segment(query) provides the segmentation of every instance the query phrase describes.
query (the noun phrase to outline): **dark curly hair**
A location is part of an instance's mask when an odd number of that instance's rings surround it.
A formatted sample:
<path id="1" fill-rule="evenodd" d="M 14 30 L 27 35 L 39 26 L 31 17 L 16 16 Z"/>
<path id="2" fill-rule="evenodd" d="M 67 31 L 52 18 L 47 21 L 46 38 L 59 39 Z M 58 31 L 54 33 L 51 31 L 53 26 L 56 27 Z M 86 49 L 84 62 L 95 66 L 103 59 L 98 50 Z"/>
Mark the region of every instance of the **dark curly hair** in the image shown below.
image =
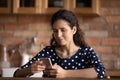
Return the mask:
<path id="1" fill-rule="evenodd" d="M 73 37 L 74 43 L 78 46 L 82 47 L 86 47 L 87 45 L 84 39 L 84 32 L 80 29 L 77 18 L 73 12 L 72 11 L 64 10 L 66 9 L 61 9 L 54 14 L 53 15 L 51 19 L 51 28 L 53 26 L 54 22 L 60 19 L 62 19 L 68 22 L 71 29 L 75 26 L 76 26 L 77 30 Z M 52 40 L 51 38 L 50 45 L 53 46 L 57 46 L 57 42 L 56 42 L 54 37 L 52 34 Z"/>

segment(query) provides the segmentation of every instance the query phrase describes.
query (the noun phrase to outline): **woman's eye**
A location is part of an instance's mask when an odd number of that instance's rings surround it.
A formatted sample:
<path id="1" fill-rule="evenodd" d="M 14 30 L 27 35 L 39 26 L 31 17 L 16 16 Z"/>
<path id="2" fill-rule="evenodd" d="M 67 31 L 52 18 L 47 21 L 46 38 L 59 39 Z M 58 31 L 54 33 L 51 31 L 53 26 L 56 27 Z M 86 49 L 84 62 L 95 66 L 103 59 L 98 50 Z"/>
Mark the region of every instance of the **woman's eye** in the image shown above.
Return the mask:
<path id="1" fill-rule="evenodd" d="M 64 32 L 67 30 L 63 29 L 60 31 Z"/>
<path id="2" fill-rule="evenodd" d="M 53 30 L 53 32 L 57 32 L 57 30 Z"/>

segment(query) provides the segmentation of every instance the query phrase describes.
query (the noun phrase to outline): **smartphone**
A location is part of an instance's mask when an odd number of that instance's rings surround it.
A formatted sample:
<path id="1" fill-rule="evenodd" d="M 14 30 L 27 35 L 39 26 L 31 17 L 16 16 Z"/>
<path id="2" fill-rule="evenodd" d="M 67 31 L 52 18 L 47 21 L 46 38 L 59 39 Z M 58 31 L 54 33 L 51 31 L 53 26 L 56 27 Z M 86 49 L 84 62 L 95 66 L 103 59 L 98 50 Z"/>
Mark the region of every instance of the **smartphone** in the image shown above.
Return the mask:
<path id="1" fill-rule="evenodd" d="M 50 59 L 51 58 L 40 58 L 40 59 L 43 63 L 45 65 L 46 69 L 52 69 L 52 63 Z"/>

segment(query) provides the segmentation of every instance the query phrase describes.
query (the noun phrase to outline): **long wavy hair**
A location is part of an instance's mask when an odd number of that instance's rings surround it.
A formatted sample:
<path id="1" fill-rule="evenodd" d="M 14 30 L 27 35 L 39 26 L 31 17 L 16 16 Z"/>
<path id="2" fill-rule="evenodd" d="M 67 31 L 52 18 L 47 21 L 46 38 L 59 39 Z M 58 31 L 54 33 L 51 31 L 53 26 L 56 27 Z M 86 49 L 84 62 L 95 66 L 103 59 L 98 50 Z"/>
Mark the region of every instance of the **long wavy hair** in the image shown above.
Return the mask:
<path id="1" fill-rule="evenodd" d="M 74 33 L 73 38 L 75 45 L 82 47 L 88 46 L 87 45 L 87 44 L 84 39 L 84 33 L 80 27 L 79 26 L 77 18 L 73 12 L 72 11 L 64 10 L 66 9 L 62 9 L 53 14 L 52 18 L 51 19 L 51 27 L 53 27 L 54 22 L 60 19 L 62 19 L 68 22 L 71 29 L 72 29 L 75 25 L 77 29 L 75 35 Z M 58 46 L 58 45 L 52 33 L 52 38 L 50 42 L 50 45 L 53 46 Z"/>

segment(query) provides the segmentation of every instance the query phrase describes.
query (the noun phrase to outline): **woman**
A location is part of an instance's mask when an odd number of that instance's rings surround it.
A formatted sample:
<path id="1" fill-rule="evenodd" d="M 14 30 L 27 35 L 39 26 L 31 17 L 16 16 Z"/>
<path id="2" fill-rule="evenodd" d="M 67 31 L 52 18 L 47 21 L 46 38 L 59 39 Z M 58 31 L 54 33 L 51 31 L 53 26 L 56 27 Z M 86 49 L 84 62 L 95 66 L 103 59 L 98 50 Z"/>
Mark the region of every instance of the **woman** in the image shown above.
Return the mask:
<path id="1" fill-rule="evenodd" d="M 106 76 L 105 73 L 105 69 L 94 51 L 91 47 L 87 45 L 84 39 L 84 34 L 82 30 L 80 29 L 77 18 L 76 17 L 71 11 L 65 10 L 59 10 L 53 15 L 51 21 L 51 25 L 53 32 L 53 36 L 51 40 L 51 45 L 46 47 L 42 50 L 33 58 L 26 64 L 22 66 L 17 70 L 15 71 L 14 76 L 15 77 L 26 77 L 36 73 L 39 72 L 43 71 L 43 77 L 54 77 L 58 78 L 71 77 L 92 78 L 103 78 Z M 43 57 L 46 57 L 51 59 L 52 63 L 52 69 L 46 70 L 44 65 L 42 61 L 39 59 Z"/>

